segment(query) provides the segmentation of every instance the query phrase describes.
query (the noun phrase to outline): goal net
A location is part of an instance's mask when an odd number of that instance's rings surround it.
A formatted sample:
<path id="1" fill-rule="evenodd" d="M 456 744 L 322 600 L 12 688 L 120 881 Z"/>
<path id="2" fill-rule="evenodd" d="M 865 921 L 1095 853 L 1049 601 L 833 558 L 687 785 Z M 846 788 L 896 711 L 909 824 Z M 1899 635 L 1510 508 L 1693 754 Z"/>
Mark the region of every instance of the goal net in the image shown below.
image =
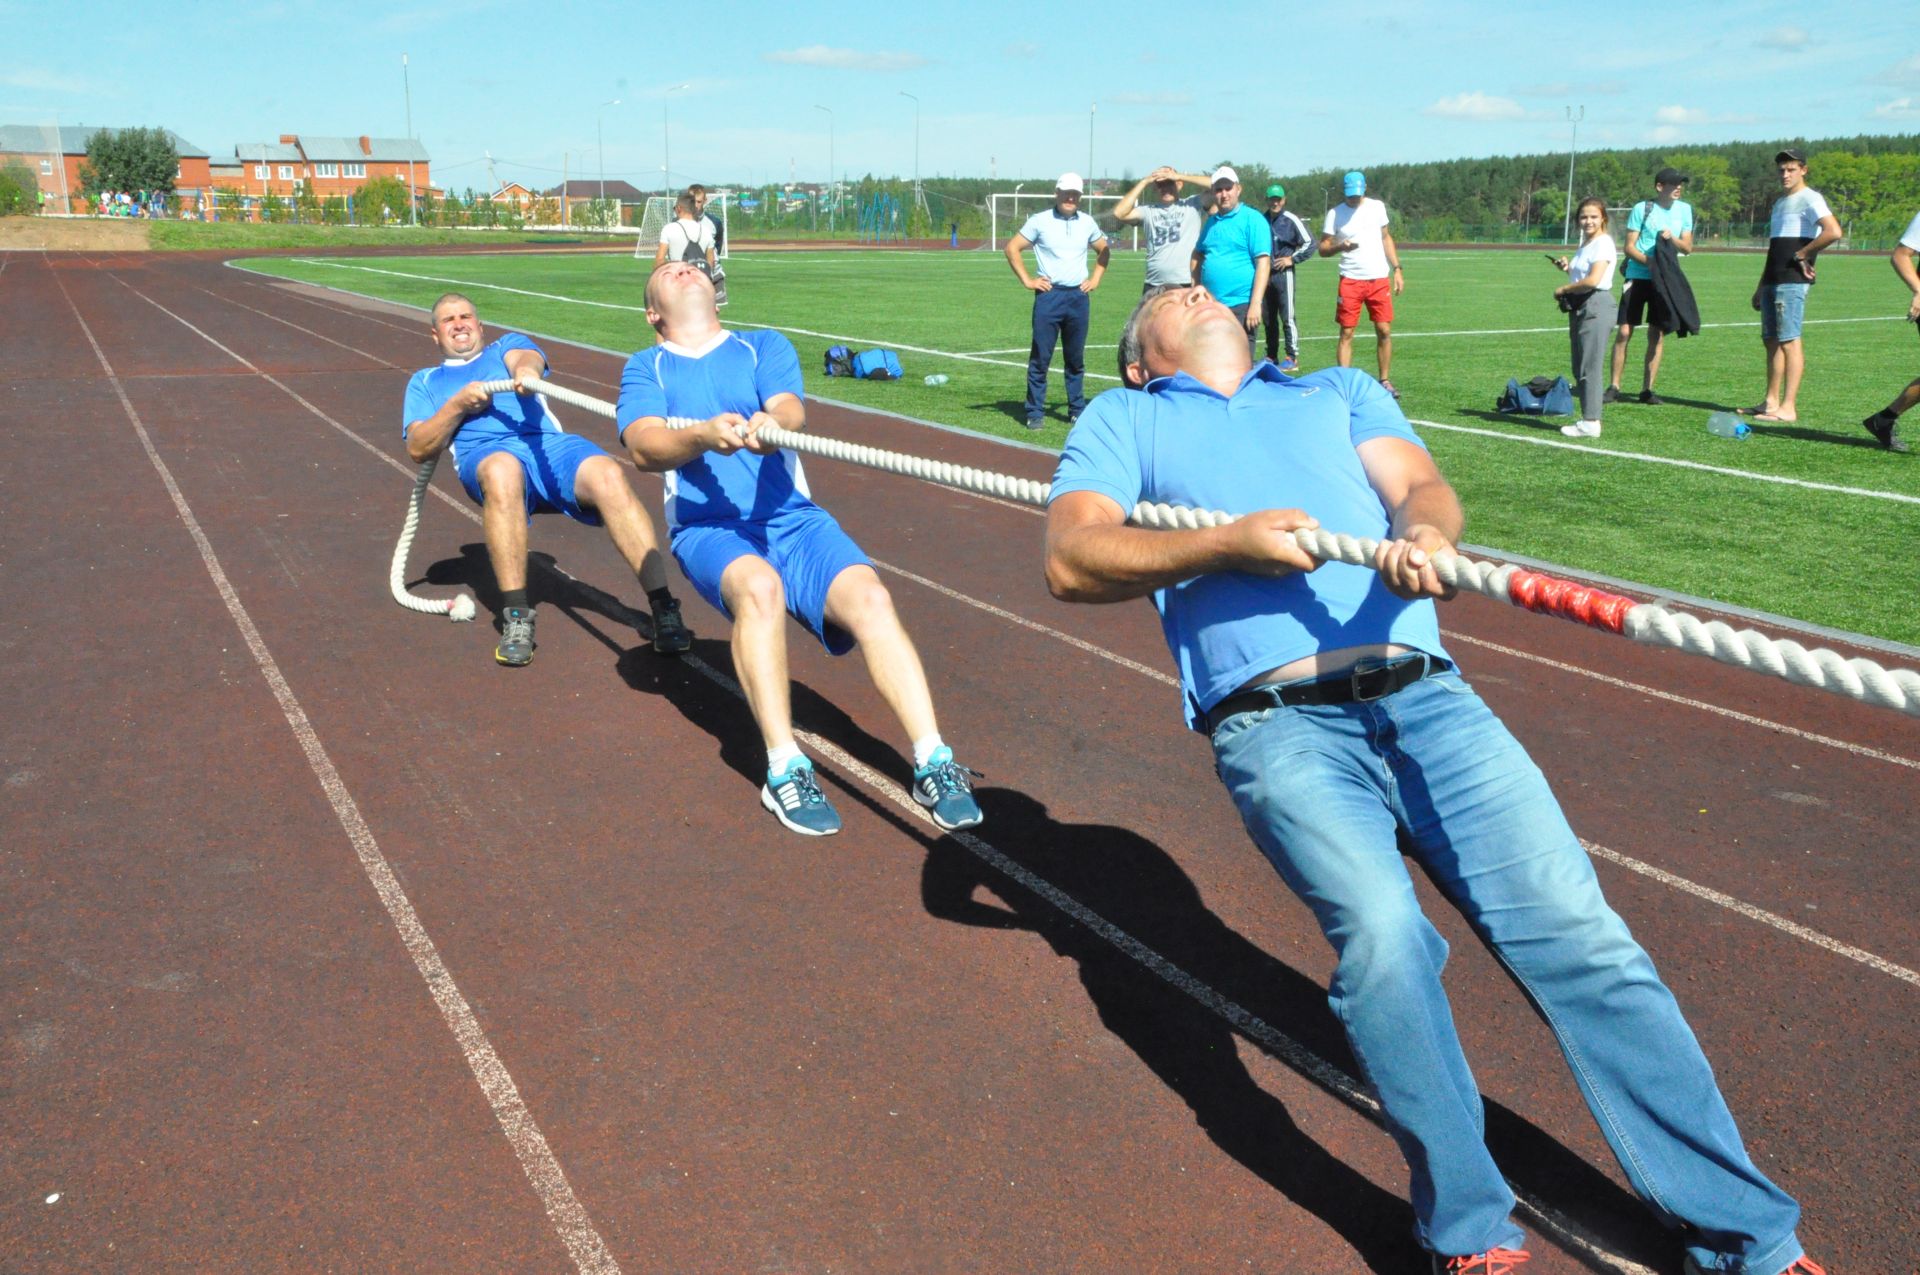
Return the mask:
<path id="1" fill-rule="evenodd" d="M 985 248 L 994 251 L 1003 251 L 1005 241 L 1018 231 L 1028 218 L 1052 205 L 1054 193 L 1050 190 L 1028 192 L 993 193 L 989 196 L 990 236 Z M 1081 201 L 1082 208 L 1096 219 L 1114 248 L 1135 251 L 1140 249 L 1140 226 L 1136 223 L 1119 223 L 1112 215 L 1112 209 L 1124 197 L 1116 195 L 1084 194 Z"/>
<path id="2" fill-rule="evenodd" d="M 60 214 L 85 211 L 80 205 L 79 193 L 65 160 L 68 149 L 83 145 L 84 129 L 70 128 L 64 132 L 55 120 L 41 118 L 27 124 L 0 124 L 0 168 L 9 169 L 8 180 L 18 188 L 26 206 L 21 211 Z M 13 113 L 8 108 L 0 108 L 0 120 Z M 39 201 L 42 194 L 46 196 L 44 204 Z"/>
<path id="3" fill-rule="evenodd" d="M 663 229 L 675 219 L 676 196 L 649 196 L 638 223 L 638 234 L 634 255 L 636 259 L 652 260 L 656 254 Z M 705 215 L 715 223 L 716 257 L 724 261 L 730 256 L 729 209 L 734 195 L 729 191 L 712 191 L 709 196 Z"/>

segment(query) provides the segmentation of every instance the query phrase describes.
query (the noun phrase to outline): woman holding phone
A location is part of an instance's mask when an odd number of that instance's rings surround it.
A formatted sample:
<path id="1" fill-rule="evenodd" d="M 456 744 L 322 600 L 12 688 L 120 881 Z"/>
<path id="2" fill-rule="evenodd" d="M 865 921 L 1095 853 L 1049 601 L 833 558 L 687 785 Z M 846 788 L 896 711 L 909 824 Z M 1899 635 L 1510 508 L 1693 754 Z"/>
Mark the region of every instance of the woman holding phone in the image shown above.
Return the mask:
<path id="1" fill-rule="evenodd" d="M 1568 316 L 1573 368 L 1581 419 L 1560 429 L 1568 437 L 1600 437 L 1603 394 L 1607 384 L 1606 359 L 1618 308 L 1610 291 L 1618 255 L 1614 240 L 1607 232 L 1607 210 L 1603 200 L 1591 196 L 1580 203 L 1575 216 L 1583 238 L 1574 256 L 1553 258 L 1553 265 L 1567 274 L 1569 281 L 1556 288 L 1553 296 Z"/>

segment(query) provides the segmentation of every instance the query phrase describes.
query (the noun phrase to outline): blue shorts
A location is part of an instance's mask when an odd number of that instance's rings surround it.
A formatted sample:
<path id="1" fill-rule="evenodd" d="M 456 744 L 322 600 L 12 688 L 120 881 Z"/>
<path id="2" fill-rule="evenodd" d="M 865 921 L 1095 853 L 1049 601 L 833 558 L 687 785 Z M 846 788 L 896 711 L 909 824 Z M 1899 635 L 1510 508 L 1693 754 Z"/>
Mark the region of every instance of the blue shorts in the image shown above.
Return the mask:
<path id="1" fill-rule="evenodd" d="M 824 613 L 829 589 L 837 577 L 850 566 L 871 565 L 870 560 L 827 512 L 814 505 L 774 515 L 773 519 L 700 523 L 674 531 L 670 547 L 684 574 L 705 600 L 732 620 L 721 593 L 721 576 L 735 560 L 752 554 L 772 565 L 782 582 L 788 613 L 811 632 L 833 656 L 845 654 L 856 645 L 852 634 L 827 622 Z"/>
<path id="2" fill-rule="evenodd" d="M 594 457 L 609 454 L 584 437 L 558 432 L 535 435 L 519 435 L 485 444 L 475 449 L 457 449 L 458 475 L 467 493 L 477 503 L 485 503 L 476 470 L 483 459 L 501 451 L 518 458 L 523 471 L 523 487 L 528 517 L 543 511 L 559 511 L 587 525 L 602 525 L 599 513 L 578 503 L 574 481 L 581 464 Z"/>
<path id="3" fill-rule="evenodd" d="M 1805 305 L 1810 285 L 1806 283 L 1784 283 L 1764 286 L 1762 290 L 1761 321 L 1763 340 L 1783 342 L 1801 339 Z"/>

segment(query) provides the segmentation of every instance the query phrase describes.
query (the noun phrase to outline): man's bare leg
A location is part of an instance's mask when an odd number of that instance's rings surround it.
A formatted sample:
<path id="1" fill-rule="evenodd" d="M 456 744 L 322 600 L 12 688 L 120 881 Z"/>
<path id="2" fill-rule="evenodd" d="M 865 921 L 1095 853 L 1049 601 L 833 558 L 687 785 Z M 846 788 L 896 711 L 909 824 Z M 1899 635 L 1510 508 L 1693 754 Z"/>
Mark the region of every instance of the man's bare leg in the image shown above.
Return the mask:
<path id="1" fill-rule="evenodd" d="M 1664 351 L 1664 333 L 1658 328 L 1649 324 L 1644 367 L 1643 392 L 1651 393 L 1654 388 Z M 1624 357 L 1624 345 L 1617 347 Z M 1617 371 L 1615 377 L 1616 383 L 1619 375 Z"/>
<path id="2" fill-rule="evenodd" d="M 1781 386 L 1774 415 L 1784 421 L 1797 420 L 1797 393 L 1800 386 L 1804 370 L 1804 345 L 1802 340 L 1781 341 Z"/>
<path id="3" fill-rule="evenodd" d="M 1390 381 L 1390 369 L 1392 353 L 1391 323 L 1376 323 L 1378 374 L 1380 381 L 1385 382 Z"/>
<path id="4" fill-rule="evenodd" d="M 1620 388 L 1634 328 L 1623 324 L 1616 328 L 1614 341 L 1612 349 L 1609 387 L 1618 392 Z"/>
<path id="5" fill-rule="evenodd" d="M 1351 366 L 1352 360 L 1352 341 L 1355 328 L 1350 326 L 1341 326 L 1339 330 L 1339 334 L 1336 347 L 1336 362 L 1338 366 L 1345 367 Z"/>
<path id="6" fill-rule="evenodd" d="M 794 747 L 785 628 L 786 617 L 784 588 L 775 569 L 764 559 L 749 554 L 733 561 L 723 572 L 720 583 L 721 595 L 734 619 L 731 646 L 735 670 L 768 751 Z"/>
<path id="7" fill-rule="evenodd" d="M 528 521 L 525 500 L 524 475 L 520 462 L 508 453 L 496 452 L 480 460 L 476 473 L 483 496 L 483 530 L 497 586 L 502 593 L 525 590 L 527 581 L 527 535 Z"/>
<path id="8" fill-rule="evenodd" d="M 890 594 L 871 567 L 856 564 L 841 571 L 829 588 L 825 608 L 826 619 L 854 636 L 876 688 L 899 720 L 910 740 L 920 740 L 939 732 L 923 665 L 894 608 Z"/>
<path id="9" fill-rule="evenodd" d="M 581 464 L 575 478 L 575 498 L 598 512 L 614 544 L 636 575 L 643 589 L 648 592 L 668 586 L 668 574 L 653 524 L 623 468 L 610 457 L 593 457 Z"/>

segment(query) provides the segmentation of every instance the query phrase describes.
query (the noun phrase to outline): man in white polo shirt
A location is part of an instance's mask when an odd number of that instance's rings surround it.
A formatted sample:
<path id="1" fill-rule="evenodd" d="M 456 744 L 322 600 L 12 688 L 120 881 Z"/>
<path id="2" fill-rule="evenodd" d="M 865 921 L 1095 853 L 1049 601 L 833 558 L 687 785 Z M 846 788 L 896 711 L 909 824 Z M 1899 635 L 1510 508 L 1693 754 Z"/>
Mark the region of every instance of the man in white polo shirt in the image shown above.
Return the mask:
<path id="1" fill-rule="evenodd" d="M 1898 418 L 1920 401 L 1920 377 L 1911 381 L 1886 407 L 1863 421 L 1863 426 L 1885 449 L 1906 453 L 1910 448 L 1897 432 Z M 1916 256 L 1920 254 L 1920 214 L 1916 214 L 1892 252 L 1891 265 L 1911 294 L 1906 316 L 1909 321 L 1920 325 L 1920 270 L 1916 270 Z"/>
<path id="2" fill-rule="evenodd" d="M 1069 172 L 1057 180 L 1053 207 L 1034 214 L 1008 242 L 1004 252 L 1020 284 L 1035 293 L 1024 422 L 1029 430 L 1044 429 L 1048 373 L 1056 342 L 1063 343 L 1069 427 L 1086 407 L 1084 388 L 1084 352 L 1090 312 L 1090 293 L 1098 287 L 1111 257 L 1107 237 L 1091 215 L 1079 209 L 1083 184 L 1079 175 Z M 1039 273 L 1029 274 L 1022 253 L 1032 247 Z M 1089 247 L 1096 251 L 1096 262 L 1089 273 L 1087 255 Z"/>
<path id="3" fill-rule="evenodd" d="M 1352 365 L 1352 340 L 1363 305 L 1375 325 L 1377 340 L 1378 380 L 1394 399 L 1401 397 L 1390 381 L 1392 300 L 1404 290 L 1404 279 L 1383 202 L 1365 197 L 1366 181 L 1362 172 L 1350 171 L 1343 178 L 1344 201 L 1327 212 L 1318 249 L 1322 255 L 1339 254 L 1340 277 L 1335 319 L 1338 327 L 1337 364 L 1345 368 Z"/>
<path id="4" fill-rule="evenodd" d="M 1761 281 L 1750 302 L 1761 315 L 1761 329 L 1767 364 L 1766 392 L 1762 402 L 1742 411 L 1760 421 L 1789 423 L 1797 420 L 1797 394 L 1804 371 L 1802 332 L 1806 300 L 1815 276 L 1815 261 L 1819 252 L 1843 236 L 1839 224 L 1821 193 L 1806 186 L 1807 164 L 1802 152 L 1786 148 L 1775 155 L 1782 191 L 1771 212 L 1769 246 Z"/>

